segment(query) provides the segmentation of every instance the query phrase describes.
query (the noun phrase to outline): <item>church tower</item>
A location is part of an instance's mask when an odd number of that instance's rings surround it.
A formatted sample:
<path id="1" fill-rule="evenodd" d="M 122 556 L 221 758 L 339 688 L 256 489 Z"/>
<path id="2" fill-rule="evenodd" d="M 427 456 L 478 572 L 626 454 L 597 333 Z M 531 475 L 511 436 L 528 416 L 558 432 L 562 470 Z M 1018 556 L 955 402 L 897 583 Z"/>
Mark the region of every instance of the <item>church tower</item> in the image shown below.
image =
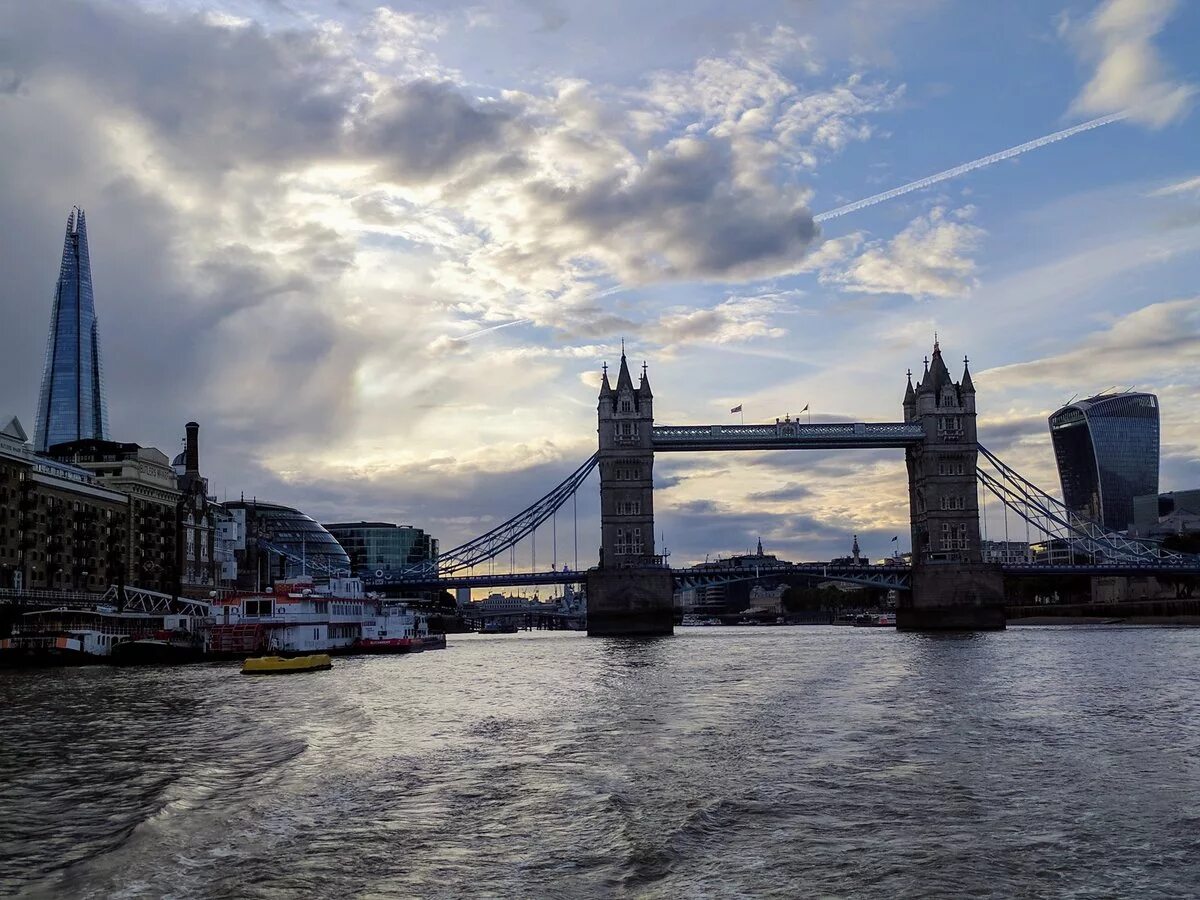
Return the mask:
<path id="1" fill-rule="evenodd" d="M 598 404 L 599 464 L 601 492 L 601 568 L 628 568 L 655 564 L 653 501 L 653 396 L 644 364 L 639 385 L 635 389 L 623 347 L 616 387 L 611 387 L 605 366 Z"/>

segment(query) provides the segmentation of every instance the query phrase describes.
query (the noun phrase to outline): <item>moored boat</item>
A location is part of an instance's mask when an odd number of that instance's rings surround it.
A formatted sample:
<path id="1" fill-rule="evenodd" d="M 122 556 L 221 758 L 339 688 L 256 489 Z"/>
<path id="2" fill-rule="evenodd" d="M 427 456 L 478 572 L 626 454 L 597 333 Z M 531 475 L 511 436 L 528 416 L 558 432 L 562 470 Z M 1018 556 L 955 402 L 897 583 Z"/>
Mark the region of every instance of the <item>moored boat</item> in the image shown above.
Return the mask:
<path id="1" fill-rule="evenodd" d="M 25 613 L 14 627 L 11 637 L 0 639 L 0 665 L 53 665 L 97 663 L 110 661 L 113 649 L 121 643 L 152 636 L 165 627 L 165 616 L 161 614 L 118 610 L 99 606 L 91 609 L 62 607 Z"/>
<path id="2" fill-rule="evenodd" d="M 365 593 L 360 579 L 335 577 L 326 585 L 317 586 L 310 577 L 276 582 L 272 591 L 240 594 L 212 601 L 213 623 L 209 637 L 209 651 L 214 657 L 239 658 L 261 654 L 289 656 L 317 653 L 340 655 L 363 653 L 403 653 L 445 647 L 445 637 L 429 633 L 427 617 L 406 604 Z"/>

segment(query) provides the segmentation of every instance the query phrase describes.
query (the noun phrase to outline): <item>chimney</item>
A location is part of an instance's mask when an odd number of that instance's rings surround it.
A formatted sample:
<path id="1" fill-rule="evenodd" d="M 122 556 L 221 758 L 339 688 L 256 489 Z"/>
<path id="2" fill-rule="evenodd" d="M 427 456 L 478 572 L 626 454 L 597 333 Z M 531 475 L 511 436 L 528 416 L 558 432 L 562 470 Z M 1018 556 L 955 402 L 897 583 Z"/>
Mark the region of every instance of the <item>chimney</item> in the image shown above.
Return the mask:
<path id="1" fill-rule="evenodd" d="M 186 423 L 185 464 L 185 475 L 199 475 L 198 447 L 198 437 L 199 425 L 195 421 Z"/>

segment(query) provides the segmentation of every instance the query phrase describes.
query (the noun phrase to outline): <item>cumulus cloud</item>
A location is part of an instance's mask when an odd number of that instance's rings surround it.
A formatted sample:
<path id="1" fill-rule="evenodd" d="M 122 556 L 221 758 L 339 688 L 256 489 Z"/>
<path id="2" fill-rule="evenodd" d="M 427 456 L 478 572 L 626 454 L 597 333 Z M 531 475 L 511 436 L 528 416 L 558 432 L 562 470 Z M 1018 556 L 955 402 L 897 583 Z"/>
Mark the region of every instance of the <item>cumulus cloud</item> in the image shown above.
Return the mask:
<path id="1" fill-rule="evenodd" d="M 918 298 L 958 296 L 968 292 L 975 286 L 976 265 L 971 255 L 979 246 L 986 232 L 969 221 L 973 211 L 969 206 L 949 213 L 943 207 L 936 207 L 927 214 L 913 219 L 905 229 L 888 242 L 872 242 L 846 267 L 825 270 L 820 276 L 823 283 L 835 284 L 852 291 L 875 294 L 905 294 Z"/>
<path id="2" fill-rule="evenodd" d="M 689 343 L 704 343 L 723 344 L 741 342 L 757 338 L 778 338 L 786 335 L 786 330 L 774 324 L 774 318 L 782 306 L 780 299 L 769 295 L 745 297 L 734 296 L 711 308 L 699 309 L 681 307 L 668 310 L 646 329 L 649 337 L 666 348 Z"/>
<path id="3" fill-rule="evenodd" d="M 1178 0 L 1105 0 L 1088 20 L 1077 28 L 1067 28 L 1081 56 L 1095 70 L 1071 106 L 1071 113 L 1089 117 L 1128 110 L 1132 119 L 1153 128 L 1160 128 L 1186 116 L 1197 87 L 1174 76 L 1153 42 L 1178 7 Z"/>

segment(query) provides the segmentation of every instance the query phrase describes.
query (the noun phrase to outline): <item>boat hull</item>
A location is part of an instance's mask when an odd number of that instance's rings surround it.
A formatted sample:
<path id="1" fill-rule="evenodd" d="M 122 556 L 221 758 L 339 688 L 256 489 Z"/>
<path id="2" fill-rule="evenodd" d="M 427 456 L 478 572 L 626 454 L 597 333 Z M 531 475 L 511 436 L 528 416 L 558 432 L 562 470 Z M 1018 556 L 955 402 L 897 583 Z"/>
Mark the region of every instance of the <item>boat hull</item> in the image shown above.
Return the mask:
<path id="1" fill-rule="evenodd" d="M 328 670 L 332 668 L 332 659 L 327 653 L 290 657 L 260 657 L 245 660 L 241 671 L 243 675 L 295 674 L 308 672 Z"/>

